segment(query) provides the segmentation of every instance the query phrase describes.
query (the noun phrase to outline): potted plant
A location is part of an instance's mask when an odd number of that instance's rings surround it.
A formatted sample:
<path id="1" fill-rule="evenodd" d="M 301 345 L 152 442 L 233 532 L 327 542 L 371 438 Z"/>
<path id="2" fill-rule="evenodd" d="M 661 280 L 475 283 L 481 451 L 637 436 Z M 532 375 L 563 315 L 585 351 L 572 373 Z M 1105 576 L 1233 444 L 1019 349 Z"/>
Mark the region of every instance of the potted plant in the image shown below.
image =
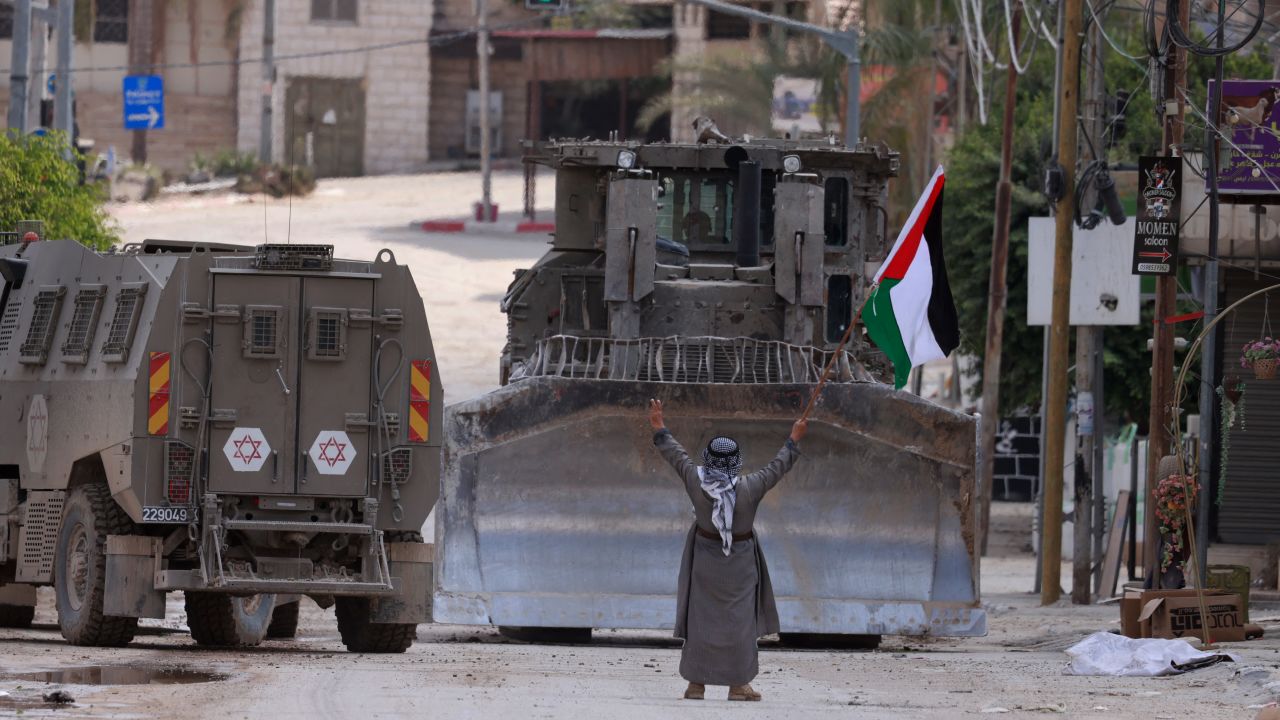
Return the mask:
<path id="1" fill-rule="evenodd" d="M 1267 336 L 1261 339 L 1248 342 L 1242 347 L 1241 363 L 1242 367 L 1254 369 L 1256 379 L 1271 379 L 1275 378 L 1280 361 L 1280 341 Z"/>
<path id="2" fill-rule="evenodd" d="M 1186 529 L 1186 520 L 1199 492 L 1199 486 L 1194 477 L 1174 474 L 1159 481 L 1154 491 L 1155 511 L 1161 535 L 1161 554 L 1160 571 L 1163 576 L 1173 570 L 1177 575 L 1177 582 L 1171 584 L 1168 577 L 1163 585 L 1167 587 L 1181 587 L 1181 580 L 1189 554 Z"/>

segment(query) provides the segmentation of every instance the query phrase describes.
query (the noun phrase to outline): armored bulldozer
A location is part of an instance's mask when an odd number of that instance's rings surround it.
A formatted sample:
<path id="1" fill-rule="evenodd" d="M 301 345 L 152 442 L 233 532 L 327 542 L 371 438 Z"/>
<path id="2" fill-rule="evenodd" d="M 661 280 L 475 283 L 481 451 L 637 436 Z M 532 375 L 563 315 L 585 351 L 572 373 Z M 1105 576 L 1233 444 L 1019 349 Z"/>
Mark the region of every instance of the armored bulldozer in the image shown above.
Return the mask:
<path id="1" fill-rule="evenodd" d="M 856 332 L 850 345 L 832 358 L 866 291 L 868 275 L 886 250 L 886 184 L 898 171 L 899 155 L 881 146 L 758 140 L 728 144 L 648 144 L 572 141 L 532 145 L 526 160 L 556 169 L 555 232 L 551 250 L 530 269 L 519 271 L 501 303 L 509 323 L 499 390 L 447 408 L 441 497 L 437 510 L 434 619 L 441 622 L 498 625 L 514 636 L 580 637 L 592 628 L 672 628 L 680 547 L 691 520 L 687 497 L 655 450 L 644 415 L 649 397 L 664 400 L 669 428 L 694 450 L 719 433 L 738 439 L 747 468 L 765 464 L 781 445 L 831 360 L 836 371 L 814 408 L 801 462 L 765 501 L 755 526 L 769 561 L 785 641 L 875 644 L 883 634 L 985 635 L 974 540 L 975 420 L 883 384 L 884 358 Z"/>
<path id="2" fill-rule="evenodd" d="M 255 645 L 265 637 L 292 637 L 302 595 L 335 609 L 341 638 L 352 652 L 402 652 L 412 644 L 417 623 L 429 620 L 431 555 L 419 532 L 438 493 L 441 387 L 423 306 L 408 269 L 384 249 L 373 262 L 334 259 L 331 245 L 263 245 L 256 248 L 150 241 L 101 254 L 72 241 L 8 242 L 0 251 L 0 627 L 30 624 L 38 585 L 53 585 L 61 634 L 73 644 L 109 646 L 129 643 L 141 618 L 164 617 L 167 591 L 182 590 L 192 637 L 203 646 Z"/>

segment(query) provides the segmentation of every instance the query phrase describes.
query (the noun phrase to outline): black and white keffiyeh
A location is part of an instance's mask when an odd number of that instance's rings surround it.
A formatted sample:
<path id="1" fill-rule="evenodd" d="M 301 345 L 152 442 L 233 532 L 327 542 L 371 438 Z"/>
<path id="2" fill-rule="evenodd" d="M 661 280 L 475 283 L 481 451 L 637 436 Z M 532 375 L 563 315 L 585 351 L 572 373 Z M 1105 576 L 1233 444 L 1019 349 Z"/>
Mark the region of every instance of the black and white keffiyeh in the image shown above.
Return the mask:
<path id="1" fill-rule="evenodd" d="M 715 437 L 701 453 L 705 464 L 698 469 L 702 489 L 711 499 L 713 503 L 711 519 L 722 541 L 722 550 L 726 556 L 730 555 L 733 538 L 732 522 L 736 500 L 736 486 L 742 463 L 737 442 L 726 437 Z"/>

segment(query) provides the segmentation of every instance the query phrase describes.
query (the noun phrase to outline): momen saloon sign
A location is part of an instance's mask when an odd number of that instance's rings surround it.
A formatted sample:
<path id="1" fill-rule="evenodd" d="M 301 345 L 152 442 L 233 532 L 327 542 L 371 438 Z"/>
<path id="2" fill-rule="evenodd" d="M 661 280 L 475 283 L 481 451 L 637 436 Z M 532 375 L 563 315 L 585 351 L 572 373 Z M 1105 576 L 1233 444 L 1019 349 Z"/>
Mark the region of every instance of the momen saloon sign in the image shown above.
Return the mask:
<path id="1" fill-rule="evenodd" d="M 1182 181 L 1182 159 L 1178 157 L 1141 157 L 1139 163 L 1139 190 L 1132 272 L 1141 275 L 1171 275 L 1176 272 L 1180 226 L 1180 206 Z"/>

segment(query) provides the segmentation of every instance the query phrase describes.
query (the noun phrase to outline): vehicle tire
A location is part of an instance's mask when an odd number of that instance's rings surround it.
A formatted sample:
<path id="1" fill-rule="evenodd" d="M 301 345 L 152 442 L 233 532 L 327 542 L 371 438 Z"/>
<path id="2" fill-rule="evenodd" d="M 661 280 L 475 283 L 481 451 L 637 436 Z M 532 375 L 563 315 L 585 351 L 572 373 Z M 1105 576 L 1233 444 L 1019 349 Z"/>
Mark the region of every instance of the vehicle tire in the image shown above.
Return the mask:
<path id="1" fill-rule="evenodd" d="M 199 645 L 213 647 L 247 647 L 259 645 L 265 637 L 271 624 L 275 602 L 275 594 L 262 594 L 245 597 L 233 596 L 221 593 L 187 592 L 185 598 L 187 621 L 193 639 Z"/>
<path id="2" fill-rule="evenodd" d="M 370 621 L 372 610 L 371 599 L 364 597 L 337 597 L 335 609 L 338 627 L 343 642 L 349 652 L 368 653 L 403 653 L 411 646 L 416 638 L 417 625 L 410 623 L 374 623 Z"/>
<path id="3" fill-rule="evenodd" d="M 8 605 L 0 604 L 0 628 L 29 628 L 34 620 L 35 606 L 30 606 Z"/>
<path id="4" fill-rule="evenodd" d="M 75 487 L 68 496 L 58 534 L 55 556 L 54 578 L 56 605 L 59 627 L 64 638 L 73 645 L 116 647 L 128 644 L 136 633 L 139 618 L 106 616 L 103 612 L 106 558 L 105 547 L 107 535 L 130 535 L 136 528 L 128 516 L 113 500 L 105 484 L 92 483 Z"/>
<path id="5" fill-rule="evenodd" d="M 538 627 L 499 626 L 498 630 L 500 635 L 513 640 L 537 644 L 590 644 L 592 636 L 592 628 Z"/>
<path id="6" fill-rule="evenodd" d="M 290 602 L 275 607 L 266 634 L 267 639 L 292 639 L 296 636 L 299 618 L 300 602 Z"/>
<path id="7" fill-rule="evenodd" d="M 417 623 L 371 623 L 372 603 L 368 597 L 337 597 L 335 609 L 340 634 L 347 651 L 365 653 L 403 653 L 412 645 L 416 638 Z M 419 531 L 387 531 L 384 536 L 385 542 L 422 543 L 424 539 Z"/>
<path id="8" fill-rule="evenodd" d="M 872 650 L 878 648 L 882 639 L 882 635 L 803 633 L 779 633 L 780 641 L 785 647 L 800 649 L 833 649 L 856 650 Z"/>

